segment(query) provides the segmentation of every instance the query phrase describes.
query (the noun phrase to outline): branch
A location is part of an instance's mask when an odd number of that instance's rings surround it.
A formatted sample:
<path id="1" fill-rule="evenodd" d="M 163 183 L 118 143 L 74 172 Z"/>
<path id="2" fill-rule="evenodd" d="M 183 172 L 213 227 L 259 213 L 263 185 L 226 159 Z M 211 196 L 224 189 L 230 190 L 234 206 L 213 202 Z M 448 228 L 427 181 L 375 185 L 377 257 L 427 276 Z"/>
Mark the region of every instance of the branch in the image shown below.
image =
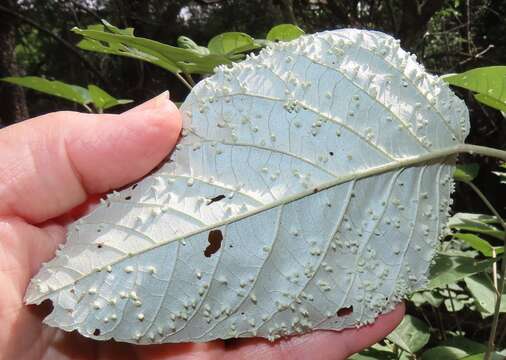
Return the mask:
<path id="1" fill-rule="evenodd" d="M 92 63 L 81 54 L 74 46 L 58 35 L 40 25 L 33 20 L 17 12 L 2 5 L 0 5 L 0 11 L 9 14 L 26 23 L 46 34 L 58 41 L 62 44 L 82 61 L 88 69 L 94 73 L 104 84 L 110 85 L 108 80 L 94 67 Z"/>

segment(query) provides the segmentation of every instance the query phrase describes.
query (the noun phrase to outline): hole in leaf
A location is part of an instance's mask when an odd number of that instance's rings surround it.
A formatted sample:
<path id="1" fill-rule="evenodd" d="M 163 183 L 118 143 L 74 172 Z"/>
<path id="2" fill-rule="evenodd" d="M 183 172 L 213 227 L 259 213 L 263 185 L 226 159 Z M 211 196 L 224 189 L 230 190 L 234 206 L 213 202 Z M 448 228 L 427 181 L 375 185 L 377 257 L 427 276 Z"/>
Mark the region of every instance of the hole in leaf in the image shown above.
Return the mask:
<path id="1" fill-rule="evenodd" d="M 210 201 L 206 204 L 208 205 L 211 205 L 212 203 L 217 202 L 225 198 L 225 195 L 221 194 L 219 195 L 214 197 L 208 200 Z"/>
<path id="2" fill-rule="evenodd" d="M 124 200 L 131 200 L 132 196 L 128 196 L 124 198 L 126 199 Z"/>
<path id="3" fill-rule="evenodd" d="M 336 313 L 337 316 L 339 317 L 343 317 L 349 315 L 353 313 L 353 306 L 349 306 L 349 307 L 340 308 Z"/>
<path id="4" fill-rule="evenodd" d="M 222 240 L 223 240 L 223 235 L 221 230 L 213 230 L 209 232 L 208 239 L 209 244 L 205 250 L 203 254 L 207 257 L 209 257 L 220 249 Z"/>
<path id="5" fill-rule="evenodd" d="M 94 336 L 99 336 L 101 333 L 100 329 L 95 329 L 93 333 Z"/>

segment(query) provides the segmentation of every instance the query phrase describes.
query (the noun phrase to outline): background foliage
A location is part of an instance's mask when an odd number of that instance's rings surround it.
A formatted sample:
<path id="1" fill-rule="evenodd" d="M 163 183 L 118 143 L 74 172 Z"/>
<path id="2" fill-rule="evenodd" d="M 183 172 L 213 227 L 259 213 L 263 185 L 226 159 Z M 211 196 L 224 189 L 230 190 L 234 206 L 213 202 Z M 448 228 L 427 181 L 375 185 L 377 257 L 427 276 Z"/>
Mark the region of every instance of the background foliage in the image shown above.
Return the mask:
<path id="1" fill-rule="evenodd" d="M 126 28 L 135 28 L 135 35 L 165 44 L 165 50 L 177 57 L 177 47 L 195 52 L 194 74 L 209 73 L 208 65 L 240 60 L 243 52 L 263 46 L 263 39 L 278 40 L 279 33 L 270 29 L 280 23 L 294 23 L 308 33 L 344 27 L 376 29 L 389 33 L 400 39 L 403 47 L 415 53 L 429 71 L 437 74 L 460 73 L 473 68 L 506 64 L 506 3 L 502 0 L 374 0 L 358 1 L 336 0 L 207 0 L 197 1 L 127 0 L 5 0 L 0 3 L 0 77 L 31 75 L 73 84 L 71 88 L 61 82 L 24 80 L 24 86 L 44 91 L 50 89 L 69 90 L 75 103 L 67 101 L 69 96 L 53 97 L 12 85 L 21 81 L 14 79 L 0 83 L 0 127 L 51 111 L 62 110 L 81 110 L 79 103 L 98 111 L 121 112 L 131 106 L 126 99 L 139 103 L 169 88 L 173 101 L 182 101 L 189 92 L 174 69 L 189 64 L 164 62 L 161 66 L 154 53 L 130 53 L 131 58 L 98 53 L 115 42 L 104 41 L 103 36 L 132 34 Z M 492 271 L 493 257 L 502 254 L 505 234 L 498 219 L 485 214 L 492 213 L 469 182 L 481 189 L 504 218 L 506 198 L 501 195 L 504 190 L 505 168 L 495 160 L 468 156 L 460 157 L 466 165 L 460 169 L 451 228 L 433 268 L 429 289 L 413 295 L 408 304 L 408 315 L 398 329 L 384 342 L 354 357 L 358 359 L 469 359 L 485 350 L 494 311 L 495 285 Z M 466 100 L 471 113 L 472 130 L 467 142 L 499 148 L 506 148 L 506 122 L 501 112 L 487 106 L 487 84 L 483 90 L 480 86 L 467 86 L 471 91 L 455 87 L 456 92 Z M 503 313 L 499 319 L 497 339 L 498 348 L 506 348 L 506 318 Z M 504 68 L 491 68 L 491 85 Z M 451 84 L 463 85 L 462 77 L 447 77 Z M 105 18 L 113 26 L 87 27 L 98 23 Z M 243 32 L 249 35 L 229 36 L 223 32 Z M 506 299 L 498 310 L 506 313 Z M 505 79 L 496 81 L 498 88 L 506 83 Z M 291 36 L 299 35 L 291 28 Z M 199 62 L 203 55 L 207 61 Z M 197 82 L 201 75 L 193 76 Z"/>

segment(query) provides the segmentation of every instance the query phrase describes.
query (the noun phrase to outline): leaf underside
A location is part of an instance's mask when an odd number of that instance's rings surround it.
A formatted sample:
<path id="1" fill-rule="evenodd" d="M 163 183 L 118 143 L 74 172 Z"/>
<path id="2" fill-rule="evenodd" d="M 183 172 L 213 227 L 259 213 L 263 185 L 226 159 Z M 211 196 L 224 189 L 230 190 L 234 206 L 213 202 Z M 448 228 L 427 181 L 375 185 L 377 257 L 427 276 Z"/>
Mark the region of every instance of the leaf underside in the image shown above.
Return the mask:
<path id="1" fill-rule="evenodd" d="M 215 75 L 198 83 L 181 108 L 184 120 L 183 138 L 168 162 L 141 182 L 108 196 L 96 210 L 69 227 L 67 243 L 31 282 L 26 295 L 27 304 L 52 299 L 55 308 L 44 322 L 68 331 L 77 330 L 85 336 L 144 344 L 170 342 L 205 341 L 220 338 L 259 336 L 273 340 L 281 336 L 319 329 L 337 330 L 372 323 L 377 316 L 392 309 L 406 294 L 425 286 L 430 263 L 446 220 L 453 184 L 454 156 L 405 168 L 402 161 L 421 157 L 462 143 L 468 132 L 468 110 L 440 79 L 429 74 L 389 36 L 376 32 L 348 29 L 303 36 L 291 42 L 276 44 L 232 66 L 219 66 Z"/>

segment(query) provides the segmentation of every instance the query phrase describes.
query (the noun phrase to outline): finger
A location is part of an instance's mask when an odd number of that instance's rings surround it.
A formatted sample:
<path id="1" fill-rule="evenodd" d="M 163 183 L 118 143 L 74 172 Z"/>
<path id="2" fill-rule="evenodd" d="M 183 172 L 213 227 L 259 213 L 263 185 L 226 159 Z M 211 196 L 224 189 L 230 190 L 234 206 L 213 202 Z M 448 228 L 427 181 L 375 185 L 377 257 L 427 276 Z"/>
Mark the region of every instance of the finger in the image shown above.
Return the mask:
<path id="1" fill-rule="evenodd" d="M 89 194 L 102 193 L 129 183 L 143 176 L 158 164 L 174 146 L 178 138 L 181 126 L 179 112 L 165 93 L 141 106 L 141 110 L 133 111 L 120 115 L 100 115 L 65 112 L 52 113 L 8 127 L 0 131 L 0 215 L 11 215 L 23 217 L 31 222 L 38 223 L 62 214 L 86 200 Z"/>
<path id="2" fill-rule="evenodd" d="M 206 343 L 187 343 L 175 344 L 159 345 L 139 346 L 135 348 L 138 359 L 143 360 L 219 360 L 223 359 L 224 353 L 224 345 L 223 341 L 213 341 Z"/>
<path id="3" fill-rule="evenodd" d="M 331 331 L 316 331 L 308 334 L 281 339 L 272 343 L 262 339 L 242 339 L 235 342 L 227 349 L 225 360 L 239 360 L 254 359 L 258 360 L 269 359 L 294 359 L 341 360 L 381 340 L 392 331 L 402 319 L 405 309 L 404 304 L 399 304 L 392 312 L 379 316 L 373 324 L 354 329 L 347 329 L 339 332 Z"/>

